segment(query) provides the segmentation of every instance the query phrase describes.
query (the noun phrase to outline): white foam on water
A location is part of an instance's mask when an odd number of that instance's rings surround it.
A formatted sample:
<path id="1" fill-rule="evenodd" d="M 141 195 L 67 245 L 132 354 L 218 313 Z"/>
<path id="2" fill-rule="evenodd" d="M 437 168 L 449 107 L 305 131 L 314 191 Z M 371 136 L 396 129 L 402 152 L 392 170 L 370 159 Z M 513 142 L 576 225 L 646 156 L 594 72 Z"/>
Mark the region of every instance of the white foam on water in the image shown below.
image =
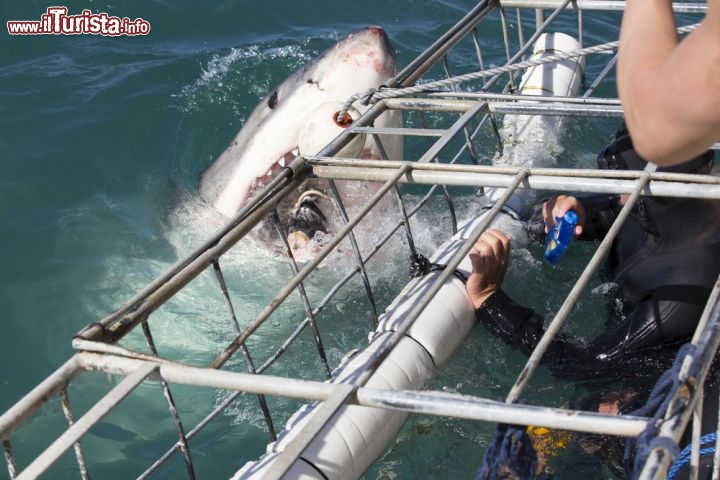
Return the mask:
<path id="1" fill-rule="evenodd" d="M 503 127 L 500 132 L 504 147 L 503 155 L 496 158 L 492 163 L 496 166 L 529 167 L 543 168 L 554 167 L 557 163 L 557 157 L 564 150 L 560 141 L 563 134 L 563 123 L 559 117 L 508 115 L 503 118 Z"/>
<path id="2" fill-rule="evenodd" d="M 299 62 L 306 62 L 312 60 L 312 55 L 302 51 L 303 46 L 298 44 L 280 47 L 262 48 L 256 44 L 246 48 L 232 48 L 229 54 L 223 55 L 214 54 L 206 66 L 200 77 L 194 84 L 195 87 L 207 85 L 214 82 L 218 82 L 218 86 L 222 86 L 222 81 L 228 72 L 235 63 L 239 62 L 256 64 L 263 61 L 289 58 Z"/>

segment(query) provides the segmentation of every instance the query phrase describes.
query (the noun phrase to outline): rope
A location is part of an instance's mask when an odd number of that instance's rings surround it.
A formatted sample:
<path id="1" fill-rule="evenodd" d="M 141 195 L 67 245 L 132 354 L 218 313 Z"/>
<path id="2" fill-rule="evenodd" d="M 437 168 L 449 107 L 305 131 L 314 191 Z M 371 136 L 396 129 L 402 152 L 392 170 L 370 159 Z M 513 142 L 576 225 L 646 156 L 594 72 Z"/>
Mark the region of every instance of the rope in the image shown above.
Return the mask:
<path id="1" fill-rule="evenodd" d="M 507 65 L 470 73 L 446 79 L 404 88 L 389 88 L 385 86 L 369 89 L 364 92 L 355 94 L 348 99 L 338 114 L 340 118 L 344 116 L 355 101 L 361 100 L 362 105 L 374 104 L 379 100 L 417 94 L 441 89 L 468 81 L 476 80 L 524 69 L 531 67 L 560 61 L 568 59 L 615 49 L 619 46 L 619 41 L 614 41 L 569 52 L 561 52 L 545 57 L 531 59 L 510 65 Z M 678 35 L 688 33 L 696 28 L 700 24 L 694 24 L 689 26 L 677 28 Z"/>
<path id="2" fill-rule="evenodd" d="M 677 392 L 679 385 L 679 374 L 684 358 L 688 355 L 694 355 L 696 345 L 686 344 L 680 348 L 672 366 L 659 378 L 644 406 L 627 414 L 629 415 L 651 417 L 644 431 L 634 439 L 629 439 L 626 446 L 624 455 L 625 469 L 632 472 L 631 479 L 637 479 L 652 449 L 657 447 L 667 449 L 674 459 L 679 453 L 679 447 L 673 439 L 668 437 L 658 437 L 657 433 L 663 417 L 671 401 Z M 632 470 L 629 468 L 634 448 L 635 452 Z"/>
<path id="3" fill-rule="evenodd" d="M 410 274 L 411 278 L 421 277 L 429 273 L 442 271 L 448 266 L 430 262 L 428 258 L 420 254 L 415 253 L 411 255 Z M 456 270 L 452 273 L 464 283 L 467 283 L 467 278 L 461 271 Z"/>
<path id="4" fill-rule="evenodd" d="M 519 480 L 535 480 L 535 473 L 538 463 L 537 454 L 533 446 L 532 441 L 527 432 L 527 427 L 502 424 L 498 424 L 494 439 L 486 453 L 481 467 L 475 480 L 498 480 L 511 478 Z"/>
<path id="5" fill-rule="evenodd" d="M 692 449 L 692 445 L 687 445 L 680 453 L 677 459 L 668 471 L 667 480 L 674 480 L 677 474 L 684 466 L 690 462 L 691 453 Z M 713 442 L 716 442 L 717 438 L 716 433 L 710 433 L 700 437 L 700 446 Z M 701 448 L 699 452 L 700 456 L 715 454 L 715 445 L 705 448 Z"/>

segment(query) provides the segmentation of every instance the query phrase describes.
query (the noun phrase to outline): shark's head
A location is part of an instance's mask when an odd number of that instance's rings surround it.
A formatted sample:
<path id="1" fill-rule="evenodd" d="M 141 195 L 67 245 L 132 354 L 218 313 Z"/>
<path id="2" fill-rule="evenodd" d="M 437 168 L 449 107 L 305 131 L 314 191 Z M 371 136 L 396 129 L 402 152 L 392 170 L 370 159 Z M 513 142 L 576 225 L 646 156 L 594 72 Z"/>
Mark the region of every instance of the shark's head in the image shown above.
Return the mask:
<path id="1" fill-rule="evenodd" d="M 303 128 L 310 122 L 317 122 L 318 111 L 327 117 L 327 123 L 335 122 L 334 112 L 327 114 L 328 104 L 341 105 L 352 95 L 381 85 L 396 74 L 395 56 L 386 34 L 382 28 L 373 26 L 354 33 L 338 42 L 321 55 L 289 77 L 260 101 L 233 141 L 202 176 L 200 184 L 200 195 L 225 216 L 232 217 L 252 197 L 256 194 L 288 163 L 297 156 L 301 132 L 312 145 L 322 147 L 335 137 L 318 128 Z M 288 202 L 289 211 L 284 213 L 288 225 L 305 225 L 315 210 L 318 218 L 327 217 L 334 213 L 325 211 L 330 203 L 319 197 L 298 192 L 297 197 Z M 380 154 L 371 138 L 358 149 L 360 157 L 380 159 Z M 398 126 L 401 120 L 398 114 L 387 112 L 375 121 L 376 126 Z M 387 150 L 391 158 L 401 158 L 401 147 L 396 140 Z M 327 221 L 315 230 L 322 232 L 329 229 Z M 290 240 L 302 241 L 302 235 L 298 234 Z M 294 213 L 301 217 L 294 220 Z M 302 152 L 313 155 L 318 152 Z M 355 105 L 361 110 L 366 107 Z M 312 236 L 305 232 L 311 241 Z"/>
<path id="2" fill-rule="evenodd" d="M 379 27 L 370 27 L 347 36 L 317 58 L 293 74 L 261 100 L 233 141 L 210 168 L 203 174 L 200 185 L 200 194 L 225 216 L 233 216 L 248 199 L 261 188 L 283 167 L 298 154 L 299 132 L 310 116 L 324 104 L 331 102 L 343 102 L 354 94 L 382 84 L 397 72 L 394 55 L 384 30 Z"/>

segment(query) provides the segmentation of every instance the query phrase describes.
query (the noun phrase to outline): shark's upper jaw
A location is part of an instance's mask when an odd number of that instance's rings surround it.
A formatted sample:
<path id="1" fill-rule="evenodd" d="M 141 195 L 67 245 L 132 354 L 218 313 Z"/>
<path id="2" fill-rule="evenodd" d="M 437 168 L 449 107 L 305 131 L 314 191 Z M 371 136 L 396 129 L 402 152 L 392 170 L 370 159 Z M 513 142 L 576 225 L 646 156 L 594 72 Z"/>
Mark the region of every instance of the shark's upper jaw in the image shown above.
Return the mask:
<path id="1" fill-rule="evenodd" d="M 249 188 L 241 200 L 241 204 L 254 197 L 259 192 L 266 187 L 273 178 L 288 164 L 298 155 L 297 147 L 282 156 L 268 168 L 265 174 L 255 177 L 250 183 Z"/>

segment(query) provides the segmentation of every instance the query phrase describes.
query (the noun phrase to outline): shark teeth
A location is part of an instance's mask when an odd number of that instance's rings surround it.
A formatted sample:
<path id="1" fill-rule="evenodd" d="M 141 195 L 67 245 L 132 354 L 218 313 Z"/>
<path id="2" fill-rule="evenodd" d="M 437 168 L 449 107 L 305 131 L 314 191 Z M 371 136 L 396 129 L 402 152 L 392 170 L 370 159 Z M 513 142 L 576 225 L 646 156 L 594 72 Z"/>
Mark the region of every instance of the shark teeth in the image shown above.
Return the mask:
<path id="1" fill-rule="evenodd" d="M 277 162 L 273 163 L 271 167 L 263 174 L 259 176 L 254 178 L 251 182 L 249 192 L 247 198 L 251 197 L 255 194 L 257 190 L 261 189 L 266 186 L 269 182 L 269 180 L 285 167 L 288 162 L 285 157 L 281 157 Z"/>

